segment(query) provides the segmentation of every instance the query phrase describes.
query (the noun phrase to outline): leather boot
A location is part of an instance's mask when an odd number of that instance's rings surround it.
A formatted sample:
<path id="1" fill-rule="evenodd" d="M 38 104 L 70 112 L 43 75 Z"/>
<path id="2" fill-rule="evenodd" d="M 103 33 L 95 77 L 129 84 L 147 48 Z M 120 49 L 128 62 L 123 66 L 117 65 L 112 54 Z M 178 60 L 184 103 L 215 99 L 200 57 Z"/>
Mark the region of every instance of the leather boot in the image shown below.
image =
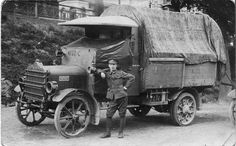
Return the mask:
<path id="1" fill-rule="evenodd" d="M 111 137 L 111 130 L 112 122 L 112 118 L 107 118 L 106 121 L 106 132 L 100 137 L 103 138 L 107 138 Z"/>
<path id="2" fill-rule="evenodd" d="M 120 117 L 120 126 L 118 134 L 118 138 L 123 138 L 124 136 L 123 132 L 125 125 L 125 117 Z"/>

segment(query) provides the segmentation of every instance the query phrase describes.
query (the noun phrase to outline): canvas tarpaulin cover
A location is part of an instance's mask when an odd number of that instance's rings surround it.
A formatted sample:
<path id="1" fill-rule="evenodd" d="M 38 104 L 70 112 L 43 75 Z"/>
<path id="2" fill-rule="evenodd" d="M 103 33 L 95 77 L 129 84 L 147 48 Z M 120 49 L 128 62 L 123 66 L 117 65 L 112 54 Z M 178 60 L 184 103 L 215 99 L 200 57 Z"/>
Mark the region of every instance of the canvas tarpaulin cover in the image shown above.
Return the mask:
<path id="1" fill-rule="evenodd" d="M 187 65 L 188 64 L 198 64 L 206 62 L 215 62 L 219 61 L 225 64 L 226 62 L 226 56 L 224 42 L 222 34 L 220 29 L 214 20 L 207 15 L 201 14 L 180 13 L 147 8 L 136 8 L 129 6 L 121 5 L 119 6 L 112 6 L 107 9 L 102 13 L 101 17 L 106 16 L 124 16 L 128 17 L 136 22 L 139 26 L 139 33 L 141 33 L 141 38 L 144 48 L 144 52 L 143 62 L 146 62 L 148 58 L 153 57 L 161 57 L 165 58 L 169 57 L 178 58 L 184 58 Z"/>
<path id="2" fill-rule="evenodd" d="M 115 59 L 119 60 L 119 62 L 123 69 L 127 69 L 128 67 L 132 65 L 132 54 L 131 49 L 129 45 L 129 40 L 127 39 L 125 40 L 112 45 L 107 46 L 97 50 L 96 53 L 96 62 L 97 66 L 106 64 L 107 65 L 108 60 L 111 59 Z"/>
<path id="3" fill-rule="evenodd" d="M 100 68 L 103 68 L 108 67 L 107 64 L 108 60 L 112 58 L 112 59 L 116 59 L 119 60 L 120 64 L 120 66 L 121 64 L 123 69 L 127 69 L 128 67 L 132 65 L 132 54 L 130 46 L 129 39 L 121 40 L 101 39 L 92 39 L 85 37 L 84 37 L 69 44 L 63 47 L 70 48 L 71 48 L 75 47 L 79 49 L 80 48 L 96 49 L 96 66 Z"/>

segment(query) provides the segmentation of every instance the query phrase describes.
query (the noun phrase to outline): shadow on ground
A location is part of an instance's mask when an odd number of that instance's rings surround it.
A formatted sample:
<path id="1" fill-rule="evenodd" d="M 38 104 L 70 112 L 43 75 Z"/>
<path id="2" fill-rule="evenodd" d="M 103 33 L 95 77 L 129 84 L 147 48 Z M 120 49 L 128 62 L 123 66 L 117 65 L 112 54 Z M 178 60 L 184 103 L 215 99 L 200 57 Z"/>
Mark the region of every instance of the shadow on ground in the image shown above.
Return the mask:
<path id="1" fill-rule="evenodd" d="M 180 128 L 177 126 L 173 125 L 173 124 L 169 115 L 170 114 L 164 114 L 153 111 L 151 111 L 151 113 L 144 117 L 135 117 L 131 115 L 128 112 L 126 123 L 126 130 L 131 132 L 137 130 L 144 131 L 150 128 L 160 129 L 168 127 L 173 128 Z M 23 126 L 22 125 L 21 130 L 25 135 L 23 136 L 27 139 L 45 139 L 58 138 L 59 136 L 54 126 L 53 120 L 52 119 L 48 119 L 41 124 L 37 126 L 31 127 Z M 215 113 L 198 112 L 194 121 L 191 125 L 197 125 L 205 123 L 213 122 L 222 121 L 228 120 L 226 115 L 219 114 Z M 88 136 L 96 136 L 94 137 L 101 135 L 105 130 L 105 125 L 106 121 L 105 116 L 102 116 L 100 120 L 100 121 L 99 125 L 92 125 L 90 124 L 85 132 L 80 135 L 80 137 Z M 113 132 L 117 132 L 119 127 L 119 118 L 117 114 L 116 114 L 113 119 L 113 125 L 112 130 Z"/>

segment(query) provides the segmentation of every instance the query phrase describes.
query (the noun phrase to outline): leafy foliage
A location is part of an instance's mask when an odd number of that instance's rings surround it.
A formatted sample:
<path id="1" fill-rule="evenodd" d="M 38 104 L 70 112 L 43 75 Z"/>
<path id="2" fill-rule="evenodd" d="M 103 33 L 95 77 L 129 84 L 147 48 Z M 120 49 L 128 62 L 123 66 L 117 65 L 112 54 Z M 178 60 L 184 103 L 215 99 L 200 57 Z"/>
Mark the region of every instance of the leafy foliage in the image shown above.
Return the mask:
<path id="1" fill-rule="evenodd" d="M 227 38 L 230 37 L 234 36 L 235 32 L 235 4 L 230 0 L 172 0 L 171 2 L 176 11 L 178 11 L 182 8 L 185 7 L 189 10 L 195 8 L 196 8 L 200 11 L 207 14 L 215 20 L 221 28 L 225 39 L 229 39 Z"/>
<path id="2" fill-rule="evenodd" d="M 67 44 L 77 39 L 83 35 L 83 31 L 80 29 L 76 29 L 72 28 L 70 29 L 64 28 L 60 28 L 52 23 L 49 23 L 43 20 L 38 20 L 35 24 L 36 19 L 26 19 L 31 21 L 27 21 L 23 18 L 17 18 L 16 22 L 14 17 L 14 19 L 8 19 L 12 17 L 8 17 L 7 21 L 3 22 L 1 31 L 2 31 L 1 55 L 2 67 L 2 76 L 10 80 L 15 84 L 16 84 L 19 77 L 23 74 L 26 67 L 35 61 L 35 59 L 40 59 L 44 64 L 48 65 L 52 64 L 55 54 L 54 52 L 63 45 Z"/>

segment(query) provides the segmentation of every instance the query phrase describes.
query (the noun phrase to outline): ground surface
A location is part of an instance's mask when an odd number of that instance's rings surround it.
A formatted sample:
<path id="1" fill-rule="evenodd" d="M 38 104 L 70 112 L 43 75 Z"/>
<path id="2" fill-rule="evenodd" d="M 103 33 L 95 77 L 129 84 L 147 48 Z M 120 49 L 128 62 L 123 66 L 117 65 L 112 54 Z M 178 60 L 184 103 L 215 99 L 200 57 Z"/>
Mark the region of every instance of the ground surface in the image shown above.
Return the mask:
<path id="1" fill-rule="evenodd" d="M 197 112 L 197 115 L 192 125 L 185 127 L 180 127 L 172 125 L 168 114 L 164 114 L 158 113 L 153 110 L 144 118 L 134 118 L 128 111 L 127 122 L 124 139 L 117 139 L 117 133 L 119 121 L 117 114 L 114 118 L 113 125 L 112 137 L 108 139 L 100 139 L 99 136 L 101 136 L 105 128 L 105 111 L 102 111 L 101 120 L 100 124 L 97 126 L 90 125 L 85 133 L 84 133 L 79 137 L 68 139 L 66 139 L 58 135 L 52 119 L 46 119 L 43 123 L 38 126 L 32 127 L 27 127 L 19 122 L 16 116 L 14 107 L 1 107 L 1 140 L 3 145 L 8 146 L 74 146 L 78 145 L 83 146 L 146 146 L 198 146 L 233 146 L 236 142 L 236 130 L 229 121 L 228 114 L 228 103 L 222 103 L 218 104 L 202 104 L 202 110 Z"/>

